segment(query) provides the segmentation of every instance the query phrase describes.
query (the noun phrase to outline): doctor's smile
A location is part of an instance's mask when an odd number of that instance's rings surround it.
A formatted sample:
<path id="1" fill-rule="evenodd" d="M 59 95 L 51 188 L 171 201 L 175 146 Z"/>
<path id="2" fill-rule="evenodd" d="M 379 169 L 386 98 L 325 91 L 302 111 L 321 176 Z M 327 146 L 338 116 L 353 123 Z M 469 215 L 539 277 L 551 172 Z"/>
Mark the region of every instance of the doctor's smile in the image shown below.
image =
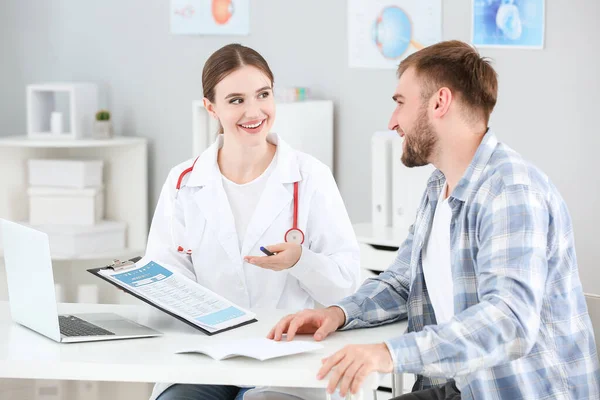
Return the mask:
<path id="1" fill-rule="evenodd" d="M 262 119 L 260 120 L 256 120 L 238 124 L 238 126 L 244 130 L 245 131 L 249 133 L 255 134 L 260 132 L 264 123 L 267 119 Z"/>

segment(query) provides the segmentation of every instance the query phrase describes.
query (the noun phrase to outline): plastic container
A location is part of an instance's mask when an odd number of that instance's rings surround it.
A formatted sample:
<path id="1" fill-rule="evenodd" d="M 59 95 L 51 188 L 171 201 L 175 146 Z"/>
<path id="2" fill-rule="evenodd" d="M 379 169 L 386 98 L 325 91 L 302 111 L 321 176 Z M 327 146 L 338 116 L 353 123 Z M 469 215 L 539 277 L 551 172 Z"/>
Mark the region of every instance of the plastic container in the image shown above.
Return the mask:
<path id="1" fill-rule="evenodd" d="M 103 178 L 103 160 L 79 160 L 45 159 L 32 159 L 28 160 L 29 182 L 30 186 L 77 188 L 90 188 L 102 186 Z"/>
<path id="2" fill-rule="evenodd" d="M 76 258 L 84 258 L 121 251 L 126 248 L 126 223 L 113 221 L 102 221 L 95 225 L 88 226 L 68 225 L 29 225 L 34 228 L 48 234 L 51 253 L 53 257 Z"/>
<path id="3" fill-rule="evenodd" d="M 29 217 L 31 225 L 92 225 L 102 220 L 104 215 L 104 192 L 102 187 L 98 188 L 75 189 L 44 187 L 31 187 L 28 189 L 29 199 Z"/>

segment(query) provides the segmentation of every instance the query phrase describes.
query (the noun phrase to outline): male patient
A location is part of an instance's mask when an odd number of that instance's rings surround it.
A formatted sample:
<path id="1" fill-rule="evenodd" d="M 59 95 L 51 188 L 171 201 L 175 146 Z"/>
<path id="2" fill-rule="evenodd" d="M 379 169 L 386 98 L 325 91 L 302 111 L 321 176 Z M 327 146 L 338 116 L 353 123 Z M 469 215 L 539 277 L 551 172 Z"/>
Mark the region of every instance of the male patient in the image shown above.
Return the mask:
<path id="1" fill-rule="evenodd" d="M 600 399 L 600 371 L 593 332 L 578 274 L 572 223 L 565 203 L 557 189 L 541 171 L 499 140 L 487 125 L 497 97 L 497 77 L 493 68 L 470 45 L 457 41 L 448 41 L 424 48 L 402 61 L 398 69 L 399 80 L 393 99 L 397 104 L 388 126 L 404 138 L 402 162 L 410 168 L 432 163 L 437 169 L 428 181 L 416 218 L 392 265 L 378 277 L 366 281 L 357 293 L 326 309 L 306 310 L 282 319 L 270 333 L 270 337 L 279 340 L 286 331 L 290 341 L 296 333 L 314 333 L 315 340 L 321 340 L 335 330 L 372 327 L 408 318 L 408 331 L 381 344 L 349 346 L 325 359 L 318 375 L 321 379 L 331 371 L 328 392 L 339 386 L 342 395 L 359 389 L 365 377 L 373 371 L 418 374 L 413 392 L 397 399 Z M 529 132 L 538 138 L 543 152 L 543 132 Z"/>

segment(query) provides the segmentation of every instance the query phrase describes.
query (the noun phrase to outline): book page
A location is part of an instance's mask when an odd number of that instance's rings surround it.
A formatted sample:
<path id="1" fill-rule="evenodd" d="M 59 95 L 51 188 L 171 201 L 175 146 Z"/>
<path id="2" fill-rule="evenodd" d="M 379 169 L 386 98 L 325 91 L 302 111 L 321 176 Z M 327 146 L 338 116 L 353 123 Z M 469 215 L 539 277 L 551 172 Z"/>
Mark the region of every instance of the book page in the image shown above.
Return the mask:
<path id="1" fill-rule="evenodd" d="M 198 353 L 205 354 L 216 360 L 221 360 L 237 356 L 243 356 L 256 359 L 262 361 L 269 359 L 312 351 L 323 348 L 322 344 L 316 342 L 302 341 L 279 341 L 279 342 L 264 338 L 249 338 L 245 339 L 229 340 L 197 346 L 193 348 L 177 351 L 178 354 L 185 353 Z"/>
<path id="2" fill-rule="evenodd" d="M 237 306 L 221 296 L 205 288 L 196 282 L 179 273 L 150 260 L 150 263 L 138 264 L 131 268 L 114 271 L 110 269 L 101 270 L 100 273 L 128 289 L 175 314 L 211 332 L 218 331 L 254 319 L 254 314 Z"/>

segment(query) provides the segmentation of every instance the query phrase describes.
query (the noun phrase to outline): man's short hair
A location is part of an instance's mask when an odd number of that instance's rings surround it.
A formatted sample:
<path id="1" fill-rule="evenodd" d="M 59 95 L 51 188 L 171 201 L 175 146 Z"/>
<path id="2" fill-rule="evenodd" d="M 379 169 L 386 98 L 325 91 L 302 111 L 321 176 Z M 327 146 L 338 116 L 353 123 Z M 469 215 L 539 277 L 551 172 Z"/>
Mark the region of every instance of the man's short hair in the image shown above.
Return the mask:
<path id="1" fill-rule="evenodd" d="M 457 95 L 465 106 L 473 113 L 473 118 L 482 117 L 487 126 L 490 116 L 496 103 L 498 86 L 496 73 L 488 59 L 481 57 L 475 48 L 464 42 L 453 40 L 438 43 L 424 48 L 412 54 L 402 61 L 398 68 L 398 79 L 409 68 L 414 68 L 417 78 L 423 81 L 422 95 L 424 99 L 429 99 L 433 93 L 443 87 L 449 88 L 455 96 Z"/>

